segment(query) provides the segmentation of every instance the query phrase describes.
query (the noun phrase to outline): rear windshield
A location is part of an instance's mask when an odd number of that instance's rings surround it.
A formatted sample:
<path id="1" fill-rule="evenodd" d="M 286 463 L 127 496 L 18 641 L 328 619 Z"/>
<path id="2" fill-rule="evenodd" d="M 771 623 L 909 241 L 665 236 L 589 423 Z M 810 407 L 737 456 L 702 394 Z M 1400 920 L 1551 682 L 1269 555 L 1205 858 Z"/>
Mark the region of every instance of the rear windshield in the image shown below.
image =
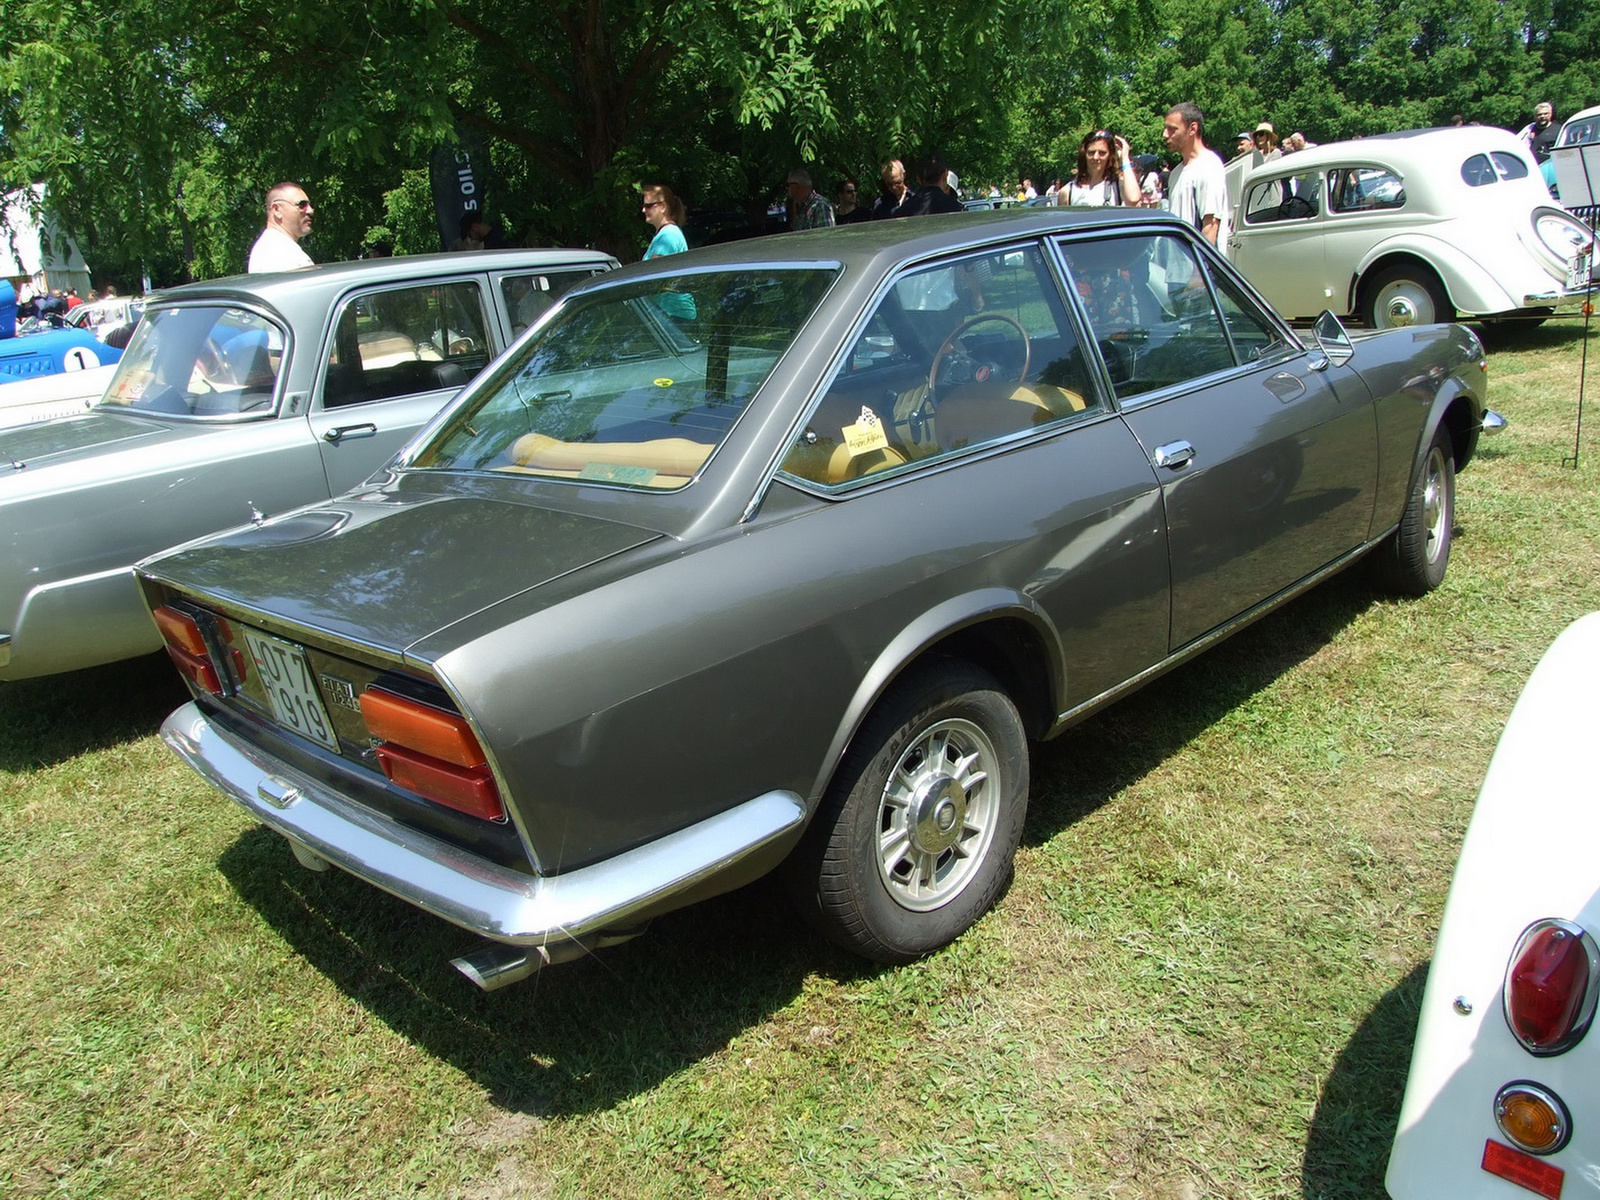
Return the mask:
<path id="1" fill-rule="evenodd" d="M 817 306 L 837 273 L 831 269 L 765 267 L 682 276 L 608 288 L 577 298 L 495 370 L 486 386 L 417 451 L 407 465 L 418 469 L 495 471 L 660 490 L 678 489 L 692 480 L 727 434 Z"/>
<path id="2" fill-rule="evenodd" d="M 1517 156 L 1506 152 L 1496 151 L 1485 154 L 1481 152 L 1466 159 L 1461 169 L 1462 179 L 1471 187 L 1486 186 L 1500 181 L 1524 178 L 1530 174 L 1525 162 Z"/>
<path id="3" fill-rule="evenodd" d="M 147 412 L 221 418 L 266 414 L 274 408 L 286 342 L 282 330 L 259 313 L 231 307 L 200 305 L 147 311 L 122 357 L 102 403 Z"/>

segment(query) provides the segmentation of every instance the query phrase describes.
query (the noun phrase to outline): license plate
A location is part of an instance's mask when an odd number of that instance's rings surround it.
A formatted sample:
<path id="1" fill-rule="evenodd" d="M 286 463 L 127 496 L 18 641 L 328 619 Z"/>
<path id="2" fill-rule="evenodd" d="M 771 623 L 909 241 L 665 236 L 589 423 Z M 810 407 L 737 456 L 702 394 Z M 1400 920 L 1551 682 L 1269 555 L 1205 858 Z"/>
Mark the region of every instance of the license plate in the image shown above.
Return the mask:
<path id="1" fill-rule="evenodd" d="M 1591 276 L 1592 252 L 1584 252 L 1576 256 L 1569 265 L 1567 276 L 1567 288 L 1572 291 L 1589 287 Z"/>
<path id="2" fill-rule="evenodd" d="M 303 647 L 246 628 L 245 638 L 275 717 L 281 725 L 336 752 L 339 747 Z"/>

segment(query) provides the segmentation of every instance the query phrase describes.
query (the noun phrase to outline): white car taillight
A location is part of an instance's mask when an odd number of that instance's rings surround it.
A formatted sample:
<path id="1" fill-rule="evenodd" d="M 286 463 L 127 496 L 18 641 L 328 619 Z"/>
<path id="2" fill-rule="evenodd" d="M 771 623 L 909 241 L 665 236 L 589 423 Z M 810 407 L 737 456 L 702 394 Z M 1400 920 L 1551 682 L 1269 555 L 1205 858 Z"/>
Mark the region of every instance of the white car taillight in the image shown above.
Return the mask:
<path id="1" fill-rule="evenodd" d="M 1535 922 L 1522 933 L 1512 954 L 1505 978 L 1503 997 L 1505 1018 L 1512 1033 L 1531 1054 L 1542 1056 L 1560 1054 L 1574 1046 L 1588 1030 L 1600 995 L 1600 951 L 1587 932 L 1567 920 L 1548 919 Z"/>

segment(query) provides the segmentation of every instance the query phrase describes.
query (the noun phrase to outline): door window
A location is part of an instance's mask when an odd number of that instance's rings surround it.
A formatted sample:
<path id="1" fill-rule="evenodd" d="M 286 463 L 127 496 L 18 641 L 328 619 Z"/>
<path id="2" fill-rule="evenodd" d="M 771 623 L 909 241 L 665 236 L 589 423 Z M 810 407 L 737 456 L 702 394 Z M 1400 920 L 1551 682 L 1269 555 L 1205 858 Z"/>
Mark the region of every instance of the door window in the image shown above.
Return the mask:
<path id="1" fill-rule="evenodd" d="M 473 281 L 406 287 L 366 293 L 345 300 L 338 313 L 326 366 L 323 396 L 324 407 L 337 407 L 461 387 L 486 364 L 493 355 L 481 290 Z"/>
<path id="2" fill-rule="evenodd" d="M 1062 249 L 1117 396 L 1125 399 L 1185 382 L 1237 365 L 1227 328 L 1193 248 L 1176 236 L 1164 235 L 1063 243 Z M 1249 329 L 1260 317 L 1242 322 L 1241 332 L 1248 340 L 1265 337 L 1263 331 Z M 1237 295 L 1230 301 L 1237 319 L 1250 311 Z"/>
<path id="3" fill-rule="evenodd" d="M 783 469 L 792 476 L 826 487 L 838 487 L 986 446 L 1098 411 L 1083 353 L 1038 246 L 969 256 L 906 273 L 886 292 L 784 461 Z"/>

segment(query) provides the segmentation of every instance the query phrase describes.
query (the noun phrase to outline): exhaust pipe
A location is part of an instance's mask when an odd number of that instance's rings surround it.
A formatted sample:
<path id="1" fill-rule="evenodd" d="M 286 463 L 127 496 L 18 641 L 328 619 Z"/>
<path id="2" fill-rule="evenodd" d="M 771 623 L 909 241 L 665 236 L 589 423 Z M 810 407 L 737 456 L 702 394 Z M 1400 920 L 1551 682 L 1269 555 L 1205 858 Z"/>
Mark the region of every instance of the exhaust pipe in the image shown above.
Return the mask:
<path id="1" fill-rule="evenodd" d="M 530 977 L 546 967 L 574 960 L 600 948 L 617 945 L 641 934 L 646 925 L 629 929 L 610 930 L 586 939 L 554 941 L 534 946 L 517 946 L 495 943 L 488 943 L 475 952 L 452 959 L 451 964 L 483 991 L 494 991 Z"/>

